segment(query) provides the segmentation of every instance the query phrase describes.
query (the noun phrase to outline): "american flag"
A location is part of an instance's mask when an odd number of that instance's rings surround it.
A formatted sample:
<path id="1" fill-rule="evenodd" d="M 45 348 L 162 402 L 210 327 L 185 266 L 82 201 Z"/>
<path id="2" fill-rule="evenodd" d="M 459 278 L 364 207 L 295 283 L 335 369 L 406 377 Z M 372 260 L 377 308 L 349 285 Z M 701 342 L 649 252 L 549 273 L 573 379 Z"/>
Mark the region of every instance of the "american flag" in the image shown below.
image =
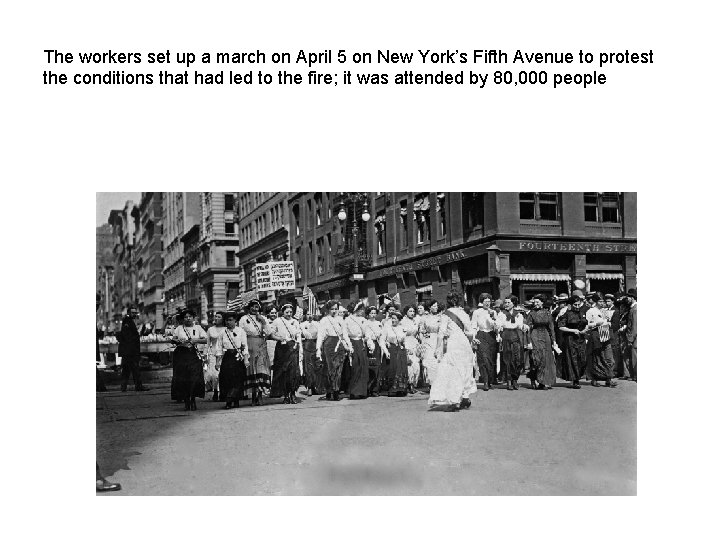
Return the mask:
<path id="1" fill-rule="evenodd" d="M 303 290 L 303 300 L 307 303 L 308 309 L 308 313 L 316 316 L 319 312 L 317 301 L 311 289 L 306 285 Z"/>
<path id="2" fill-rule="evenodd" d="M 228 311 L 238 311 L 242 309 L 249 301 L 253 299 L 257 299 L 257 291 L 249 291 L 251 292 L 240 293 L 234 300 L 228 301 L 227 308 Z"/>

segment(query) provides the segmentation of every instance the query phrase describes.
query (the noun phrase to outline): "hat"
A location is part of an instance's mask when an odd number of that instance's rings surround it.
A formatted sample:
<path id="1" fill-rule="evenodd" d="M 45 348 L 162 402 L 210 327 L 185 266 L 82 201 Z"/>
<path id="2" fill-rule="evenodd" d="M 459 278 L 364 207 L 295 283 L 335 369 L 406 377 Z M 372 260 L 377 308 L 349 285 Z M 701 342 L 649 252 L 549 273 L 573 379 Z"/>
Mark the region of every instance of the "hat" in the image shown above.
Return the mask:
<path id="1" fill-rule="evenodd" d="M 279 311 L 281 313 L 288 307 L 290 307 L 292 309 L 294 307 L 293 304 L 288 302 L 288 303 L 283 304 L 280 308 Z"/>
<path id="2" fill-rule="evenodd" d="M 558 303 L 564 303 L 569 301 L 569 296 L 565 293 L 560 293 L 562 294 L 558 295 L 556 299 Z"/>
<path id="3" fill-rule="evenodd" d="M 347 309 L 350 313 L 354 313 L 360 309 L 365 309 L 365 304 L 361 301 L 359 300 L 354 302 L 350 302 L 347 307 Z"/>
<path id="4" fill-rule="evenodd" d="M 598 302 L 598 301 L 602 300 L 602 296 L 600 293 L 596 292 L 593 292 L 589 294 L 589 298 L 594 302 Z"/>
<path id="5" fill-rule="evenodd" d="M 637 290 L 634 288 L 630 288 L 632 289 L 628 289 L 627 294 L 629 296 L 637 300 Z"/>
<path id="6" fill-rule="evenodd" d="M 612 294 L 608 293 L 604 295 L 604 298 L 607 300 L 615 300 L 615 296 Z"/>
<path id="7" fill-rule="evenodd" d="M 190 308 L 183 308 L 177 313 L 176 317 L 179 321 L 185 318 L 186 314 L 191 314 L 194 318 L 196 314 L 195 311 Z"/>
<path id="8" fill-rule="evenodd" d="M 257 299 L 253 299 L 249 301 L 247 305 L 248 308 L 253 305 L 257 305 L 260 309 L 262 306 L 261 302 Z"/>
<path id="9" fill-rule="evenodd" d="M 574 297 L 578 297 L 584 299 L 585 297 L 585 296 L 581 290 L 577 289 L 573 291 L 571 296 Z"/>

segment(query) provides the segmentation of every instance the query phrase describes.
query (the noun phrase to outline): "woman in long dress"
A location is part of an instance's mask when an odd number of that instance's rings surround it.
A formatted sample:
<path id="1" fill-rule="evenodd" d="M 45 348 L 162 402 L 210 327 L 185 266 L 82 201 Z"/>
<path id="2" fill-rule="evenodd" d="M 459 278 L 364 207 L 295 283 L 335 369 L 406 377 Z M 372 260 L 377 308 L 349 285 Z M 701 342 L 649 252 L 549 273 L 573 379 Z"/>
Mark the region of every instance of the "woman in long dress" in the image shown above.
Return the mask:
<path id="1" fill-rule="evenodd" d="M 586 355 L 587 361 L 587 374 L 591 381 L 592 386 L 599 387 L 598 380 L 604 380 L 607 387 L 616 387 L 617 383 L 612 380 L 614 373 L 614 362 L 610 331 L 610 321 L 602 312 L 599 305 L 603 298 L 597 293 L 593 293 L 590 298 L 591 307 L 586 311 L 585 316 L 588 322 L 587 328 L 588 334 L 588 339 Z"/>
<path id="2" fill-rule="evenodd" d="M 269 392 L 270 386 L 270 360 L 268 354 L 267 339 L 271 332 L 270 325 L 266 318 L 259 314 L 261 303 L 254 298 L 248 305 L 249 314 L 242 317 L 239 325 L 245 332 L 247 336 L 249 359 L 249 365 L 245 382 L 245 390 L 252 392 L 252 405 L 262 405 L 263 394 Z"/>
<path id="3" fill-rule="evenodd" d="M 249 365 L 248 354 L 247 336 L 242 328 L 236 327 L 238 316 L 235 312 L 228 312 L 225 317 L 226 321 L 226 326 L 220 336 L 220 340 L 222 352 L 222 357 L 218 359 L 217 368 L 219 369 L 220 399 L 226 402 L 224 409 L 229 409 L 233 407 L 239 407 L 239 400 L 243 397 L 246 376 Z"/>
<path id="4" fill-rule="evenodd" d="M 370 306 L 365 309 L 366 317 L 364 321 L 365 333 L 368 345 L 368 384 L 367 395 L 373 397 L 379 396 L 380 386 L 380 368 L 382 357 L 382 351 L 379 342 L 380 337 L 382 334 L 382 323 L 377 320 L 378 309 L 374 306 Z"/>
<path id="5" fill-rule="evenodd" d="M 366 326 L 364 317 L 365 307 L 363 303 L 359 301 L 348 306 L 349 314 L 345 320 L 345 338 L 350 342 L 352 349 L 350 353 L 351 377 L 349 385 L 349 399 L 367 399 L 368 391 L 369 370 L 368 359 L 368 349 L 374 351 L 374 343 L 366 333 Z"/>
<path id="6" fill-rule="evenodd" d="M 380 338 L 380 345 L 386 358 L 388 359 L 388 363 L 386 375 L 388 383 L 388 397 L 401 397 L 407 395 L 408 381 L 408 358 L 405 346 L 406 335 L 405 331 L 400 323 L 400 313 L 393 310 L 390 314 L 389 324 L 385 324 L 383 328 L 383 332 Z"/>
<path id="7" fill-rule="evenodd" d="M 523 315 L 515 307 L 518 301 L 517 297 L 510 295 L 504 301 L 504 308 L 497 317 L 496 321 L 502 337 L 502 356 L 504 361 L 505 377 L 508 390 L 519 390 L 518 379 L 524 368 L 524 337 L 522 333 L 525 327 Z"/>
<path id="8" fill-rule="evenodd" d="M 427 310 L 419 327 L 419 333 L 421 337 L 422 347 L 422 367 L 424 371 L 424 379 L 426 384 L 431 387 L 437 375 L 439 361 L 435 354 L 438 333 L 440 328 L 441 318 L 441 314 L 443 307 L 437 300 L 431 299 L 426 303 Z"/>
<path id="9" fill-rule="evenodd" d="M 345 355 L 347 351 L 352 349 L 352 345 L 344 341 L 344 328 L 345 322 L 338 312 L 339 305 L 337 301 L 329 301 L 326 307 L 327 313 L 320 322 L 316 344 L 316 358 L 323 362 L 323 370 L 326 375 L 326 400 L 339 401 L 341 377 Z"/>
<path id="10" fill-rule="evenodd" d="M 584 302 L 584 298 L 576 293 L 571 298 L 572 305 L 559 316 L 558 321 L 559 330 L 565 335 L 565 349 L 560 377 L 567 381 L 572 381 L 572 389 L 581 389 L 579 382 L 585 372 L 586 364 L 586 341 L 585 336 L 587 323 L 582 310 Z"/>
<path id="11" fill-rule="evenodd" d="M 473 342 L 476 346 L 476 351 L 477 363 L 483 382 L 483 391 L 490 391 L 496 375 L 496 364 L 497 342 L 496 325 L 495 321 L 496 317 L 495 312 L 491 309 L 492 303 L 492 299 L 490 295 L 486 293 L 481 293 L 480 298 L 481 304 L 473 314 L 471 321 L 473 332 L 475 333 Z"/>
<path id="12" fill-rule="evenodd" d="M 307 390 L 307 395 L 312 396 L 313 394 L 324 393 L 325 385 L 321 373 L 321 366 L 316 361 L 316 343 L 318 331 L 318 324 L 313 314 L 306 313 L 304 322 L 300 324 L 303 352 L 304 384 Z"/>
<path id="13" fill-rule="evenodd" d="M 176 398 L 185 402 L 185 410 L 197 410 L 195 397 L 204 398 L 205 384 L 203 373 L 203 364 L 196 345 L 206 342 L 207 335 L 201 326 L 194 324 L 195 313 L 189 309 L 183 309 L 177 316 L 183 322 L 173 331 L 173 343 L 177 344 L 173 355 L 174 377 L 173 385 Z"/>
<path id="14" fill-rule="evenodd" d="M 297 404 L 295 393 L 299 387 L 300 380 L 299 361 L 300 337 L 301 333 L 298 321 L 293 318 L 293 305 L 288 303 L 283 305 L 280 310 L 282 316 L 275 319 L 271 324 L 271 337 L 276 341 L 275 354 L 273 362 L 273 377 L 270 397 L 277 397 L 283 396 L 283 404 Z"/>
<path id="15" fill-rule="evenodd" d="M 458 411 L 462 408 L 469 408 L 471 404 L 470 395 L 476 392 L 477 388 L 473 375 L 473 367 L 475 363 L 475 357 L 470 342 L 473 337 L 472 327 L 470 318 L 461 306 L 462 300 L 460 293 L 453 291 L 447 295 L 447 308 L 442 316 L 435 349 L 436 355 L 440 360 L 436 378 L 432 385 L 428 403 L 430 407 L 443 406 L 449 406 L 449 411 Z"/>
<path id="16" fill-rule="evenodd" d="M 416 308 L 413 304 L 404 308 L 404 316 L 401 321 L 401 325 L 406 334 L 405 343 L 408 359 L 408 393 L 415 394 L 419 379 L 421 366 L 418 351 L 419 344 L 418 335 L 418 321 L 416 321 Z"/>
<path id="17" fill-rule="evenodd" d="M 552 315 L 545 305 L 546 297 L 540 293 L 533 298 L 533 309 L 527 315 L 525 321 L 530 329 L 529 333 L 531 348 L 531 369 L 528 375 L 531 381 L 532 387 L 536 389 L 535 382 L 537 380 L 537 388 L 541 390 L 550 390 L 556 381 L 556 369 L 553 348 L 557 346 Z"/>
<path id="18" fill-rule="evenodd" d="M 214 316 L 214 325 L 207 329 L 208 342 L 206 349 L 207 359 L 204 374 L 206 388 L 204 390 L 213 392 L 212 401 L 218 401 L 219 395 L 219 372 L 216 366 L 220 364 L 223 356 L 221 337 L 225 327 L 224 318 L 222 312 L 216 312 Z"/>

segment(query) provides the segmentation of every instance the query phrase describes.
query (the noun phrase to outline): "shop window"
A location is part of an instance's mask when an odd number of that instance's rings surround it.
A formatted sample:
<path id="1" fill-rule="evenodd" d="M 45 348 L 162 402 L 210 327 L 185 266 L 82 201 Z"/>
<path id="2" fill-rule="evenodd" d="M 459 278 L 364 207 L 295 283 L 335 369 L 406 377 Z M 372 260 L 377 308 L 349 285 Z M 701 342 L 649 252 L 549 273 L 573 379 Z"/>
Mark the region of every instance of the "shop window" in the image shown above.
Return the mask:
<path id="1" fill-rule="evenodd" d="M 584 192 L 584 199 L 585 221 L 589 222 L 620 223 L 620 193 L 616 192 L 600 192 L 596 193 L 588 192 Z"/>
<path id="2" fill-rule="evenodd" d="M 462 195 L 462 205 L 465 231 L 468 233 L 476 229 L 482 228 L 484 220 L 484 193 L 478 192 L 464 192 Z"/>
<path id="3" fill-rule="evenodd" d="M 417 244 L 420 245 L 430 241 L 429 210 L 430 206 L 429 199 L 429 194 L 426 193 L 415 196 L 413 211 L 414 210 L 413 216 L 417 224 Z"/>
<path id="4" fill-rule="evenodd" d="M 408 242 L 408 230 L 407 207 L 407 200 L 400 201 L 400 248 L 402 249 L 407 248 Z"/>
<path id="5" fill-rule="evenodd" d="M 558 193 L 554 192 L 522 192 L 519 194 L 520 214 L 520 220 L 531 220 L 554 221 L 559 220 L 559 200 Z"/>
<path id="6" fill-rule="evenodd" d="M 445 199 L 445 193 L 437 193 L 436 204 L 436 213 L 438 224 L 438 237 L 443 238 L 446 234 L 447 227 L 446 222 Z"/>
<path id="7" fill-rule="evenodd" d="M 375 224 L 375 231 L 377 242 L 377 255 L 381 256 L 385 255 L 386 247 L 386 234 L 385 211 L 378 211 L 376 217 L 374 224 Z"/>

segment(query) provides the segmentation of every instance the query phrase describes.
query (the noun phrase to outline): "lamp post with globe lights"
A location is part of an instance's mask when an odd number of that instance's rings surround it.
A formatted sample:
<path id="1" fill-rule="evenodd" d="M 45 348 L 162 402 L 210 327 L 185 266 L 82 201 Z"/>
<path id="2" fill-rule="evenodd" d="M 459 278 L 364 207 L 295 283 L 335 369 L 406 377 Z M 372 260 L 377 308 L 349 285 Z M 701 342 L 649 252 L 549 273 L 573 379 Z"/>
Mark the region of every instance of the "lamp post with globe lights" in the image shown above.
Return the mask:
<path id="1" fill-rule="evenodd" d="M 341 200 L 339 209 L 337 214 L 338 218 L 341 222 L 345 222 L 348 218 L 348 213 L 345 204 L 348 203 L 352 210 L 352 223 L 351 227 L 352 239 L 353 261 L 353 274 L 359 274 L 360 270 L 360 262 L 358 240 L 358 236 L 360 232 L 360 224 L 358 221 L 358 207 L 362 204 L 361 218 L 363 222 L 368 222 L 371 216 L 368 207 L 368 201 L 366 193 L 355 192 L 341 193 L 340 194 Z"/>

